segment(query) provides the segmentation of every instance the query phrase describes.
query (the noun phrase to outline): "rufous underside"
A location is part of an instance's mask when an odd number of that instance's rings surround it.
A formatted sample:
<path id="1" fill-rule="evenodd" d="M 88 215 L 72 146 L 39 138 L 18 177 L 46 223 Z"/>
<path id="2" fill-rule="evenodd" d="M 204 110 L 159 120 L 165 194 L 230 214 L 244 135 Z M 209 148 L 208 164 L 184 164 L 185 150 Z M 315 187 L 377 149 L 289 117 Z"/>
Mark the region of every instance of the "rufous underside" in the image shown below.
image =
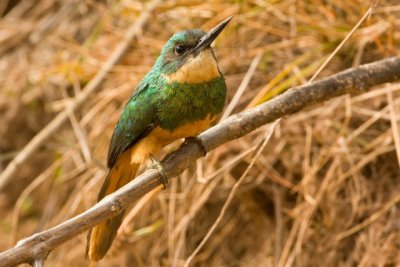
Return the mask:
<path id="1" fill-rule="evenodd" d="M 131 156 L 131 164 L 143 163 L 147 158 L 148 160 L 149 155 L 158 151 L 164 146 L 176 140 L 187 137 L 195 136 L 206 129 L 210 127 L 217 117 L 208 115 L 205 119 L 198 121 L 185 124 L 172 131 L 167 130 L 160 127 L 159 126 L 152 130 L 147 136 L 143 138 L 139 141 L 131 148 L 123 153 L 129 153 Z"/>

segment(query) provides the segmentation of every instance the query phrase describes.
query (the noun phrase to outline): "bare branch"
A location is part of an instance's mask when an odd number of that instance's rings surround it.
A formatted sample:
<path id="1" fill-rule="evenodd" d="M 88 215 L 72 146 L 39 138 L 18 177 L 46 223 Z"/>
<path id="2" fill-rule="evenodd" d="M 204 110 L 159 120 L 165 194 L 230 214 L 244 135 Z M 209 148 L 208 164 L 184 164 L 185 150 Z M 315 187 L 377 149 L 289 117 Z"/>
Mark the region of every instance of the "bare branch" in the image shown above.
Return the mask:
<path id="1" fill-rule="evenodd" d="M 400 57 L 395 57 L 348 70 L 316 82 L 302 86 L 294 88 L 257 107 L 232 116 L 221 123 L 199 135 L 207 151 L 211 151 L 222 144 L 245 135 L 261 126 L 284 116 L 297 112 L 306 107 L 340 95 L 350 93 L 355 94 L 364 92 L 376 85 L 400 80 Z M 65 222 L 45 231 L 33 235 L 21 241 L 14 247 L 0 254 L 0 266 L 11 266 L 23 263 L 27 263 L 44 258 L 56 247 L 97 224 L 121 212 L 130 204 L 148 192 L 161 185 L 160 174 L 155 170 L 151 168 L 119 190 L 108 196 L 88 210 Z M 198 143 L 191 140 L 186 142 L 176 151 L 168 155 L 161 163 L 169 177 L 173 177 L 181 173 L 192 163 L 203 155 L 202 149 Z"/>
<path id="2" fill-rule="evenodd" d="M 97 74 L 85 87 L 82 91 L 70 105 L 68 105 L 64 111 L 59 113 L 56 117 L 39 132 L 32 139 L 17 155 L 7 166 L 4 171 L 0 175 L 0 191 L 4 190 L 5 187 L 18 169 L 19 166 L 28 158 L 53 134 L 60 128 L 69 117 L 69 114 L 79 108 L 91 94 L 98 89 L 107 75 L 113 67 L 123 56 L 128 49 L 132 40 L 139 35 L 144 25 L 150 16 L 151 11 L 154 9 L 160 0 L 154 0 L 135 22 L 127 31 L 123 39 L 116 48 L 102 68 Z"/>

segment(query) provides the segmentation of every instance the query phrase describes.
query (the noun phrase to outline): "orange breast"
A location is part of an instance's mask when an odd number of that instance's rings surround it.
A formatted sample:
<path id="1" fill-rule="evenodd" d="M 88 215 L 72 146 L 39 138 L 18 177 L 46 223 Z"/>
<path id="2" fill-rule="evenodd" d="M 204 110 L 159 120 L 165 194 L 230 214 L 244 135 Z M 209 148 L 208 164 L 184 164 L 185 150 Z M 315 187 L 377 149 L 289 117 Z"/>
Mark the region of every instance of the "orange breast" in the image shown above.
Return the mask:
<path id="1" fill-rule="evenodd" d="M 131 163 L 143 163 L 149 156 L 151 154 L 155 153 L 159 150 L 164 146 L 173 142 L 179 139 L 197 135 L 203 131 L 210 127 L 217 118 L 216 116 L 212 117 L 209 114 L 205 119 L 198 121 L 185 124 L 175 130 L 171 131 L 158 127 L 154 129 L 145 137 L 139 141 L 130 149 L 131 157 Z"/>

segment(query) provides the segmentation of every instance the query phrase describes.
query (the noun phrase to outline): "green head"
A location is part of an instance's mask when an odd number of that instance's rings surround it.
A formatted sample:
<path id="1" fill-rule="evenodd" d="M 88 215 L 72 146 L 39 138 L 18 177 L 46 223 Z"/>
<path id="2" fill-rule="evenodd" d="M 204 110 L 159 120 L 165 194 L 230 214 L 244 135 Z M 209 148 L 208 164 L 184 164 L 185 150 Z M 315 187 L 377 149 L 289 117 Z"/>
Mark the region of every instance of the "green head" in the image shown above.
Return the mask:
<path id="1" fill-rule="evenodd" d="M 208 81 L 215 78 L 220 75 L 216 60 L 210 45 L 222 31 L 232 18 L 229 17 L 214 28 L 208 33 L 205 32 L 199 29 L 188 30 L 179 32 L 172 36 L 163 48 L 159 57 L 156 63 L 157 71 L 166 78 L 169 82 L 190 83 L 200 83 Z"/>

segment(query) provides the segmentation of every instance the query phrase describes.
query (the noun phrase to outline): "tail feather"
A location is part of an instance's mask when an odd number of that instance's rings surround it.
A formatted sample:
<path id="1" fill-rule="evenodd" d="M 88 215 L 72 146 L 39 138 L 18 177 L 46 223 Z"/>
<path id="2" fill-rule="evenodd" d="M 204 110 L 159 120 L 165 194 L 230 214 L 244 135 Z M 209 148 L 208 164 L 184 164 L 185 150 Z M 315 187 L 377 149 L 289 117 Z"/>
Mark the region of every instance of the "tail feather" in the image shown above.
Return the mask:
<path id="1" fill-rule="evenodd" d="M 101 223 L 93 228 L 88 235 L 87 254 L 90 260 L 94 261 L 98 261 L 103 258 L 106 253 L 109 249 L 116 236 L 118 229 L 121 225 L 124 214 L 124 211 L 122 213 L 108 220 Z M 114 192 L 132 180 L 135 176 L 139 168 L 140 164 L 125 162 L 118 162 L 110 171 L 99 193 L 98 200 L 99 201 L 106 196 Z"/>

